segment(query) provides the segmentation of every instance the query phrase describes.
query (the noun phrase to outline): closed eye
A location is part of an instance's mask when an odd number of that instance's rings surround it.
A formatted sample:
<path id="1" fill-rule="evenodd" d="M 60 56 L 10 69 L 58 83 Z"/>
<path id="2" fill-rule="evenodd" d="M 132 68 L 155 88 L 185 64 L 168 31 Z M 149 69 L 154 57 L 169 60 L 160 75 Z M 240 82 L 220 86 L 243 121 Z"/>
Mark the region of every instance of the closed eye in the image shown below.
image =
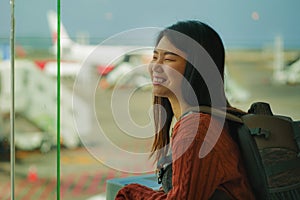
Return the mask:
<path id="1" fill-rule="evenodd" d="M 166 61 L 177 61 L 175 59 L 167 58 L 163 59 Z"/>
<path id="2" fill-rule="evenodd" d="M 164 55 L 164 60 L 167 61 L 176 61 L 178 57 L 179 56 L 171 54 L 168 54 Z"/>
<path id="3" fill-rule="evenodd" d="M 176 61 L 178 57 L 182 57 L 177 54 L 172 52 L 167 51 L 163 51 L 161 56 L 163 56 L 163 60 L 168 62 L 172 62 Z M 154 50 L 153 54 L 152 61 L 156 61 L 158 58 L 160 53 L 156 50 Z"/>

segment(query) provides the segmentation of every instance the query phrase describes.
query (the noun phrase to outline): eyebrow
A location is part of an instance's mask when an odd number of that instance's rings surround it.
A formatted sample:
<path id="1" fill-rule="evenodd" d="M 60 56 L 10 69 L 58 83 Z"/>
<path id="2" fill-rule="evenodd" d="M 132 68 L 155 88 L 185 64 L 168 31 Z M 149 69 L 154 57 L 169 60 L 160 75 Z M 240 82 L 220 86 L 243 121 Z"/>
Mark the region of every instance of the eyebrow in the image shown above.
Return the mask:
<path id="1" fill-rule="evenodd" d="M 167 51 L 166 51 L 162 54 L 167 55 L 172 55 L 181 57 L 181 56 L 175 53 Z M 158 51 L 154 50 L 153 53 L 158 54 Z"/>

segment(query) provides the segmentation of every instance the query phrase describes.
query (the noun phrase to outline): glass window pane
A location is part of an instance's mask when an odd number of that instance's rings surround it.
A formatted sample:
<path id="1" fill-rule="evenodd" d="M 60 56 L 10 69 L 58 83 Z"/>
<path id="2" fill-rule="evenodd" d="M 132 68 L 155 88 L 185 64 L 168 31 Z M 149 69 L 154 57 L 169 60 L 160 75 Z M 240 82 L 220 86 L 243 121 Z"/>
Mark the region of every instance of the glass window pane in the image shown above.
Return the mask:
<path id="1" fill-rule="evenodd" d="M 147 65 L 150 61 L 155 37 L 160 28 L 170 25 L 177 20 L 200 19 L 216 28 L 220 34 L 226 47 L 225 89 L 229 102 L 234 106 L 246 111 L 253 101 L 268 101 L 272 106 L 274 113 L 288 115 L 296 120 L 300 118 L 299 109 L 299 64 L 299 42 L 300 28 L 290 23 L 299 18 L 297 10 L 299 3 L 288 4 L 277 1 L 273 2 L 271 13 L 269 3 L 239 3 L 233 0 L 225 3 L 218 2 L 219 6 L 215 7 L 214 2 L 176 1 L 171 5 L 165 2 L 135 2 L 131 4 L 127 2 L 99 1 L 61 1 L 61 36 L 60 119 L 61 153 L 59 158 L 61 163 L 60 183 L 61 199 L 66 200 L 86 199 L 96 196 L 103 199 L 106 192 L 106 181 L 113 178 L 152 173 L 155 166 L 147 159 L 134 157 L 141 152 L 148 155 L 153 139 L 152 92 L 151 81 L 147 71 Z M 16 174 L 15 191 L 16 199 L 56 199 L 57 167 L 57 66 L 56 59 L 58 34 L 57 30 L 56 1 L 16 1 L 15 15 L 16 21 L 15 100 L 15 124 Z M 10 108 L 11 102 L 10 79 L 10 10 L 9 1 L 0 1 L 0 199 L 9 199 L 10 179 Z M 142 47 L 141 51 L 131 48 L 133 46 Z M 167 9 L 158 10 L 157 5 Z M 153 29 L 144 27 L 159 27 Z M 188 12 L 183 11 L 184 6 Z"/>
<path id="2" fill-rule="evenodd" d="M 49 51 L 48 48 L 51 43 L 51 38 L 42 32 L 45 28 L 46 16 L 43 9 L 32 9 L 40 6 L 36 3 L 15 2 L 15 72 L 14 76 L 15 82 L 15 158 L 15 182 L 14 187 L 15 199 L 56 199 L 56 152 L 55 148 L 56 144 L 56 109 L 57 105 L 56 92 L 56 80 L 44 73 L 42 69 L 42 63 L 55 58 Z M 11 75 L 10 56 L 10 6 L 9 1 L 1 1 L 1 33 L 1 58 L 0 67 L 1 91 L 0 95 L 1 107 L 1 139 L 2 143 L 6 141 L 10 142 L 10 131 L 11 88 L 10 73 Z M 1 182 L 0 199 L 8 199 L 10 196 L 10 160 L 1 161 Z M 6 157 L 6 152 L 1 151 L 1 158 Z M 55 9 L 55 1 L 48 5 Z M 6 148 L 5 145 L 1 145 L 1 150 Z"/>

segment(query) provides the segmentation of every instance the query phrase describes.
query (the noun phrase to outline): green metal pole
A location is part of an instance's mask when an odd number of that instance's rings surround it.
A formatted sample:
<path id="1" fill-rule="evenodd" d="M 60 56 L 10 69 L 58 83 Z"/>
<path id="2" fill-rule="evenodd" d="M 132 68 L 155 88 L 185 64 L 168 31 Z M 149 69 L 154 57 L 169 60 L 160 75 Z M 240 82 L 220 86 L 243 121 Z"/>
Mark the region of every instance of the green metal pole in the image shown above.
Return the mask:
<path id="1" fill-rule="evenodd" d="M 57 44 L 57 200 L 60 200 L 60 53 L 61 55 L 60 48 L 60 26 L 60 9 L 60 0 L 57 0 L 57 37 L 58 35 Z"/>

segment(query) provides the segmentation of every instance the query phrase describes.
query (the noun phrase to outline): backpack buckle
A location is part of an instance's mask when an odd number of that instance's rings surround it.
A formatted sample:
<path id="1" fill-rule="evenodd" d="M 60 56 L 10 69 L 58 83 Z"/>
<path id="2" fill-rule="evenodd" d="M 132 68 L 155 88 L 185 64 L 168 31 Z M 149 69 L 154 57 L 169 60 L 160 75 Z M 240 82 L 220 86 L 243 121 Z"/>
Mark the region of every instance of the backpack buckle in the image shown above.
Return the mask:
<path id="1" fill-rule="evenodd" d="M 250 131 L 251 135 L 260 136 L 264 136 L 265 139 L 268 139 L 271 133 L 270 131 L 265 129 L 259 128 L 251 128 Z"/>

